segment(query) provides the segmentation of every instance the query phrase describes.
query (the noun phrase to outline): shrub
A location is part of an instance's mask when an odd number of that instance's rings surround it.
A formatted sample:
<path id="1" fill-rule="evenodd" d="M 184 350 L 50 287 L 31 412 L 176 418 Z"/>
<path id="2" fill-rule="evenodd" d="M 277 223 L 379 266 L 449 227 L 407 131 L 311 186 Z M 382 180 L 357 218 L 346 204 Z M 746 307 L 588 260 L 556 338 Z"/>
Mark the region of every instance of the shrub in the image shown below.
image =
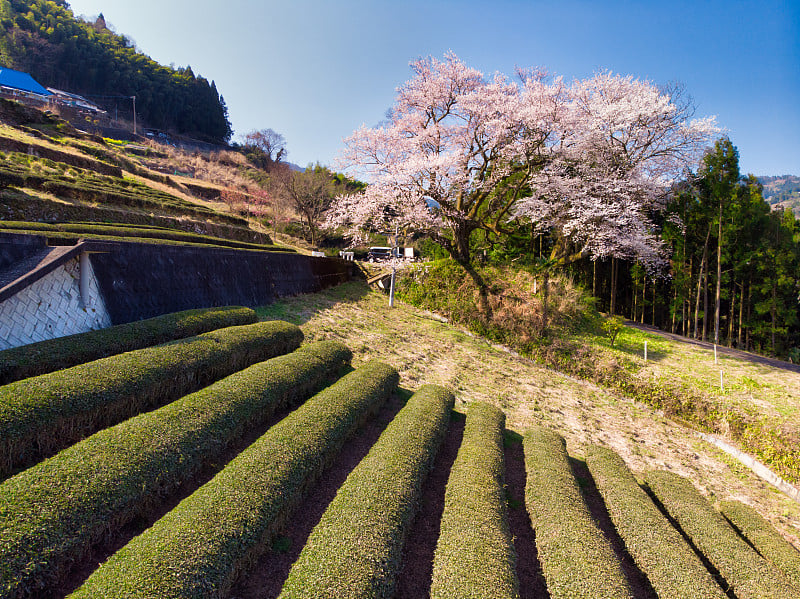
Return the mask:
<path id="1" fill-rule="evenodd" d="M 637 565 L 645 574 L 659 597 L 690 597 L 694 599 L 709 598 L 725 599 L 726 595 L 681 535 L 668 521 L 637 482 L 621 457 L 609 449 L 595 446 L 588 449 L 587 463 L 616 528 Z"/>
<path id="2" fill-rule="evenodd" d="M 392 596 L 406 532 L 414 516 L 424 482 L 447 428 L 454 399 L 452 393 L 443 388 L 429 385 L 421 388 L 391 422 L 365 458 L 350 474 L 314 529 L 292 569 L 279 597 L 285 599 L 296 597 L 379 598 Z"/>
<path id="3" fill-rule="evenodd" d="M 403 270 L 397 288 L 399 298 L 416 306 L 443 314 L 451 320 L 464 325 L 476 333 L 523 350 L 530 344 L 537 342 L 548 330 L 563 331 L 587 327 L 595 318 L 595 310 L 589 297 L 566 276 L 537 276 L 519 267 L 485 266 L 476 269 L 486 284 L 491 314 L 482 313 L 479 307 L 479 290 L 471 276 L 459 265 L 452 260 L 446 259 L 420 264 Z M 548 294 L 543 293 L 547 283 Z"/>
<path id="4" fill-rule="evenodd" d="M 795 587 L 800 589 L 800 554 L 796 548 L 787 541 L 763 518 L 752 508 L 740 502 L 731 500 L 722 502 L 720 506 L 722 514 L 749 543 L 764 557 L 781 570 Z"/>
<path id="5" fill-rule="evenodd" d="M 555 432 L 536 425 L 527 431 L 523 440 L 526 468 L 528 476 L 526 487 L 526 505 L 535 531 L 537 548 L 551 599 L 568 599 L 631 598 L 632 593 L 620 564 L 611 546 L 593 520 L 571 468 L 564 439 Z"/>
<path id="6" fill-rule="evenodd" d="M 606 318 L 602 323 L 601 326 L 605 334 L 609 337 L 611 346 L 613 347 L 616 338 L 618 334 L 623 328 L 623 319 L 619 316 L 614 316 Z"/>
<path id="7" fill-rule="evenodd" d="M 88 435 L 140 412 L 166 403 L 256 362 L 296 349 L 304 338 L 299 328 L 284 322 L 275 321 L 220 329 L 158 347 L 136 350 L 19 381 L 0 387 L 0 474 L 27 465 Z"/>
<path id="8" fill-rule="evenodd" d="M 469 405 L 462 443 L 448 480 L 439 537 L 434 558 L 431 597 L 435 599 L 447 599 L 459 597 L 498 599 L 519 597 L 519 585 L 515 571 L 515 553 L 508 525 L 504 488 L 504 460 L 503 437 L 505 417 L 502 411 L 492 405 L 476 402 Z"/>
<path id="9" fill-rule="evenodd" d="M 278 411 L 310 395 L 351 359 L 351 352 L 339 342 L 325 341 L 303 347 L 292 353 L 259 363 L 152 412 L 145 413 L 91 436 L 51 458 L 7 480 L 0 487 L 0 524 L 4 542 L 0 546 L 0 596 L 22 596 L 24 589 L 40 589 L 59 579 L 64 567 L 81 559 L 89 547 L 107 533 L 118 530 L 197 474 L 205 464 L 213 463 L 236 439 L 267 422 Z"/>
<path id="10" fill-rule="evenodd" d="M 276 525 L 298 505 L 305 491 L 338 452 L 345 441 L 367 417 L 377 409 L 396 388 L 399 376 L 395 370 L 379 362 L 371 362 L 344 377 L 312 398 L 268 431 L 213 478 L 142 534 L 135 538 L 103 564 L 71 598 L 119 597 L 202 598 L 225 596 L 233 580 L 250 559 L 265 549 Z"/>
<path id="11" fill-rule="evenodd" d="M 109 356 L 203 333 L 225 327 L 255 323 L 257 319 L 255 312 L 249 308 L 230 306 L 226 307 L 184 311 L 79 334 L 67 336 L 0 351 L 0 385 L 29 377 L 51 372 Z"/>
<path id="12" fill-rule="evenodd" d="M 667 512 L 677 523 L 694 545 L 708 560 L 718 572 L 723 581 L 723 588 L 729 587 L 738 599 L 788 599 L 800 597 L 800 593 L 793 589 L 788 580 L 745 542 L 688 480 L 674 473 L 665 471 L 652 471 L 646 475 L 647 484 Z"/>

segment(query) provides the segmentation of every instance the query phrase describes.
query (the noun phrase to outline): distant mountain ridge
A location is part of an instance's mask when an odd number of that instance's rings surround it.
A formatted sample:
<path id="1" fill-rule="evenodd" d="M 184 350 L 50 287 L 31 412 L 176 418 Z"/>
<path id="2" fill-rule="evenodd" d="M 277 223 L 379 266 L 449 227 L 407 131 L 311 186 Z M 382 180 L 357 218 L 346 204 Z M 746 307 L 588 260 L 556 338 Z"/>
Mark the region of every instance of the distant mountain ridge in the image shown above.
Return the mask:
<path id="1" fill-rule="evenodd" d="M 762 176 L 758 177 L 759 182 L 763 185 L 763 198 L 774 208 L 788 207 L 798 216 L 800 216 L 800 176 L 792 175 L 780 175 L 778 176 Z"/>

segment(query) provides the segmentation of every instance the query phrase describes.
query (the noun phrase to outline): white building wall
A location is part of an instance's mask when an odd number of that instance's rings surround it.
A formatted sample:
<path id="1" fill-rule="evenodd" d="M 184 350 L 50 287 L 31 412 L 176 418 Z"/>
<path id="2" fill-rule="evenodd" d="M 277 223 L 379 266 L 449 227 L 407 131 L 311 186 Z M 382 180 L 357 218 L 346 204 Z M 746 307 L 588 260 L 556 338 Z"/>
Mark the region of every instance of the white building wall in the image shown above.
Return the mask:
<path id="1" fill-rule="evenodd" d="M 89 260 L 83 260 L 89 270 L 88 285 L 88 300 L 85 306 L 80 293 L 80 259 L 76 257 L 6 300 L 0 303 L 0 350 L 72 334 L 85 332 L 110 326 L 111 321 L 99 291 L 98 283 Z"/>

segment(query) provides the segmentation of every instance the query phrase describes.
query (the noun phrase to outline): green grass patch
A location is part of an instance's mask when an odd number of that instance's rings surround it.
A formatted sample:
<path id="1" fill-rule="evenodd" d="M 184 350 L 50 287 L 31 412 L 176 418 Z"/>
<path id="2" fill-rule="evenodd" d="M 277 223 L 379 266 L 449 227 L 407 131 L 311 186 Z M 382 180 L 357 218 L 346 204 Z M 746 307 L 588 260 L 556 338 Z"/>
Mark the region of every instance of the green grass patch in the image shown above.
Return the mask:
<path id="1" fill-rule="evenodd" d="M 621 457 L 608 448 L 593 446 L 588 451 L 587 464 L 602 496 L 615 527 L 637 565 L 645 574 L 659 597 L 691 597 L 695 599 L 725 599 L 726 595 L 682 536 L 668 521 L 637 482 Z"/>
<path id="2" fill-rule="evenodd" d="M 229 306 L 224 307 L 190 310 L 169 314 L 94 331 L 67 336 L 0 351 L 0 385 L 70 367 L 90 361 L 187 337 L 226 327 L 256 323 L 257 317 L 254 311 L 246 307 Z"/>
<path id="3" fill-rule="evenodd" d="M 25 596 L 25 590 L 46 588 L 58 581 L 64 569 L 83 558 L 89 548 L 106 534 L 115 532 L 190 479 L 207 464 L 213 463 L 237 439 L 264 424 L 279 411 L 306 398 L 325 384 L 350 361 L 352 353 L 343 345 L 330 340 L 301 347 L 295 352 L 256 364 L 154 411 L 143 414 L 95 434 L 33 467 L 5 481 L 0 487 L 0 565 L 0 596 L 5 597 Z"/>
<path id="4" fill-rule="evenodd" d="M 795 587 L 800 589 L 800 552 L 777 532 L 772 526 L 751 507 L 733 500 L 721 502 L 720 507 L 722 514 L 749 543 L 765 558 L 779 568 Z"/>
<path id="5" fill-rule="evenodd" d="M 491 313 L 487 316 L 479 308 L 477 287 L 465 270 L 449 259 L 419 265 L 404 272 L 397 289 L 400 298 L 418 307 L 439 313 L 489 339 L 510 346 L 531 359 L 569 375 L 585 379 L 663 411 L 668 418 L 702 431 L 732 437 L 747 451 L 754 454 L 784 478 L 795 483 L 800 482 L 800 430 L 793 423 L 797 405 L 776 407 L 789 417 L 783 421 L 760 417 L 752 408 L 752 402 L 739 402 L 738 406 L 720 397 L 717 369 L 709 383 L 698 378 L 696 358 L 689 358 L 693 363 L 668 376 L 649 377 L 642 358 L 645 340 L 648 344 L 648 361 L 656 364 L 670 361 L 678 351 L 676 345 L 657 335 L 623 326 L 613 347 L 601 331 L 601 316 L 593 309 L 592 300 L 566 278 L 553 275 L 546 280 L 543 273 L 533 274 L 521 268 L 487 266 L 476 269 L 486 282 Z M 735 388 L 735 380 L 727 379 L 727 391 Z M 547 300 L 543 292 L 545 280 L 549 281 Z"/>
<path id="6" fill-rule="evenodd" d="M 225 596 L 236 576 L 253 556 L 269 547 L 277 525 L 298 505 L 305 491 L 338 453 L 343 444 L 369 415 L 375 412 L 397 387 L 399 377 L 395 369 L 378 362 L 370 362 L 314 396 L 276 425 L 232 461 L 209 482 L 183 501 L 144 533 L 134 539 L 103 564 L 71 598 L 119 597 L 198 598 Z"/>
<path id="7" fill-rule="evenodd" d="M 694 545 L 716 569 L 726 585 L 733 591 L 738 599 L 786 599 L 799 598 L 800 594 L 781 573 L 747 544 L 728 523 L 725 519 L 693 485 L 690 481 L 674 473 L 665 471 L 652 471 L 647 474 L 646 481 L 650 489 L 663 507 Z"/>
<path id="8" fill-rule="evenodd" d="M 234 225 L 216 222 L 207 219 L 163 215 L 121 207 L 103 206 L 91 203 L 71 202 L 64 202 L 38 196 L 28 187 L 27 192 L 20 189 L 0 189 L 0 219 L 7 221 L 18 221 L 23 222 L 38 221 L 54 223 L 70 221 L 93 221 L 106 224 L 117 223 L 146 226 L 151 228 L 160 227 L 194 233 L 200 233 L 248 243 L 269 244 L 271 241 L 268 235 L 254 231 L 241 224 Z"/>
<path id="9" fill-rule="evenodd" d="M 475 599 L 514 599 L 519 597 L 519 584 L 515 571 L 516 556 L 508 524 L 508 517 L 504 491 L 504 460 L 503 435 L 506 415 L 499 409 L 486 403 L 474 402 L 468 405 L 466 422 L 462 443 L 450 474 L 445 495 L 445 503 L 434 560 L 431 593 L 431 599 L 450 599 L 456 597 L 469 597 Z"/>
<path id="10" fill-rule="evenodd" d="M 0 387 L 0 474 L 7 474 L 49 455 L 90 434 L 144 411 L 173 400 L 254 363 L 296 349 L 304 337 L 299 328 L 286 322 L 275 321 L 220 329 L 158 347 L 142 349 L 97 360 L 62 370 L 14 382 Z"/>
<path id="11" fill-rule="evenodd" d="M 392 596 L 398 572 L 404 539 L 415 513 L 423 485 L 448 426 L 455 396 L 443 387 L 428 385 L 417 391 L 389 425 L 364 459 L 350 474 L 314 529 L 292 569 L 280 595 L 281 599 L 314 597 L 361 598 L 383 598 Z"/>
<path id="12" fill-rule="evenodd" d="M 551 599 L 610 599 L 629 598 L 633 596 L 620 563 L 609 543 L 594 521 L 584 500 L 579 484 L 572 472 L 564 438 L 546 427 L 534 426 L 525 433 L 523 443 L 527 475 L 526 492 L 526 504 L 536 536 L 537 550 Z"/>
<path id="13" fill-rule="evenodd" d="M 109 235 L 93 233 L 45 232 L 34 230 L 16 230 L 12 233 L 34 235 L 44 235 L 49 246 L 72 246 L 83 240 L 121 242 L 145 244 L 196 247 L 206 248 L 213 247 L 220 247 L 224 249 L 246 249 L 237 247 L 231 247 L 231 242 L 224 242 L 221 246 L 210 240 L 201 243 L 189 241 L 178 241 L 166 238 L 168 235 L 161 236 L 157 235 L 140 237 L 136 236 L 136 231 L 128 231 L 122 230 L 116 231 L 119 235 Z M 294 249 L 286 248 L 281 246 L 263 245 L 256 248 L 245 248 L 254 251 L 286 252 L 295 253 Z"/>

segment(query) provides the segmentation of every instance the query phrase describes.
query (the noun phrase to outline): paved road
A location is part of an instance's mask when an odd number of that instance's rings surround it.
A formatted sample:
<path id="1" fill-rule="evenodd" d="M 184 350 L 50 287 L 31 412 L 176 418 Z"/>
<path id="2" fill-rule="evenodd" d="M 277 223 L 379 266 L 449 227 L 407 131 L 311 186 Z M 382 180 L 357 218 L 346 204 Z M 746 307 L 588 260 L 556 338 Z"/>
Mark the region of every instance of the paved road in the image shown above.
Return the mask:
<path id="1" fill-rule="evenodd" d="M 721 346 L 717 346 L 718 353 L 731 356 L 738 359 L 798 373 L 800 373 L 800 365 L 736 349 Z M 661 330 L 655 327 L 626 320 L 625 325 L 662 336 L 668 339 L 683 343 L 689 344 L 704 348 L 713 351 L 713 343 L 693 339 Z"/>

